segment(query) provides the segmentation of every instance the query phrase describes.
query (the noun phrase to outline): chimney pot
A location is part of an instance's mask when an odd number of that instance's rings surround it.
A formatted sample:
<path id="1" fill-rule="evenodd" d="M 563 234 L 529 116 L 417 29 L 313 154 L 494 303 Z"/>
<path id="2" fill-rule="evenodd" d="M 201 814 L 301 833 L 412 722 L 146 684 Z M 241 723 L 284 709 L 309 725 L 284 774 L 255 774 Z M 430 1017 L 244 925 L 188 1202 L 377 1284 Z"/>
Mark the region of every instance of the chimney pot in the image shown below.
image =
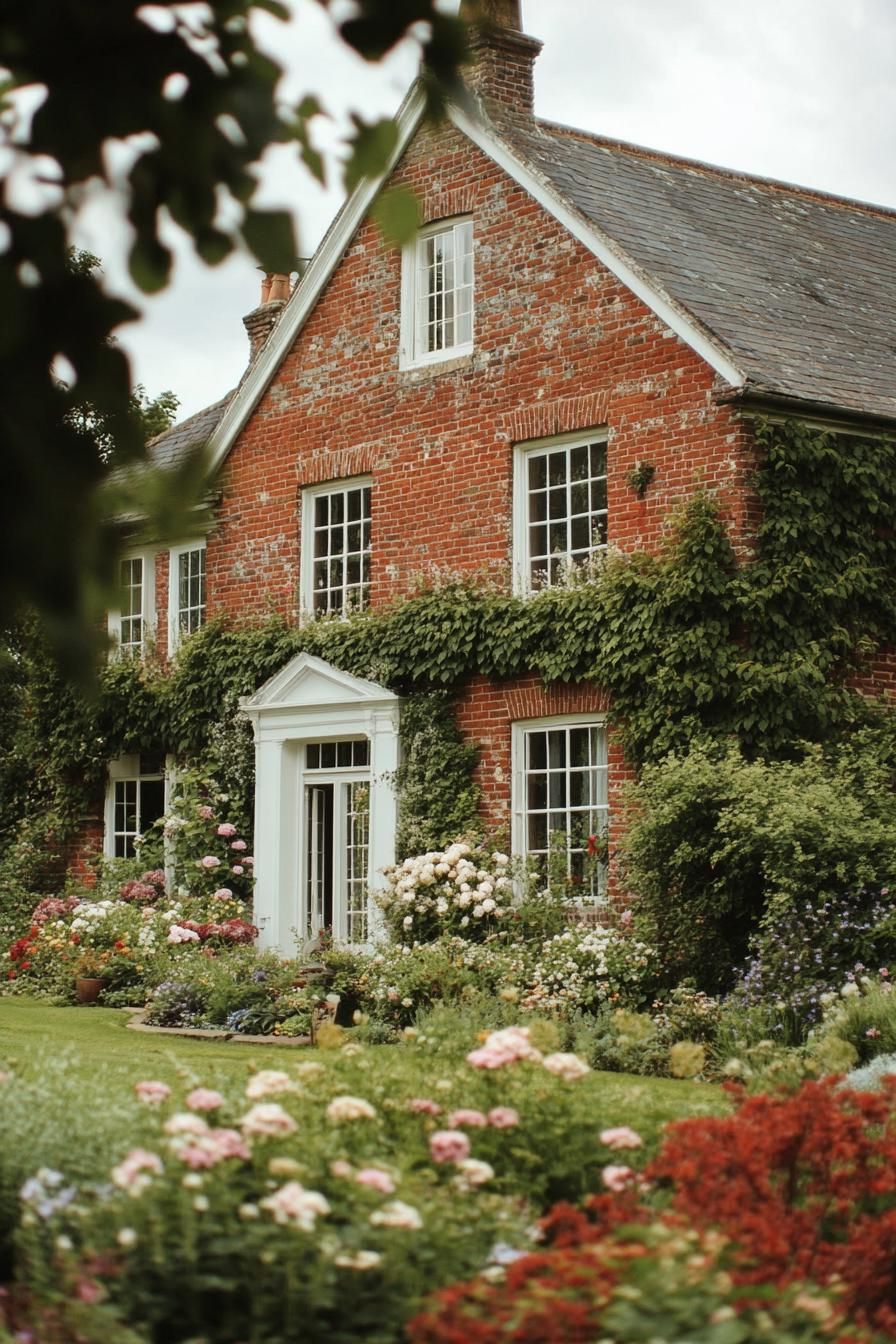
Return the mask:
<path id="1" fill-rule="evenodd" d="M 291 292 L 290 275 L 275 273 L 265 273 L 261 283 L 261 298 L 260 305 L 242 319 L 250 341 L 250 368 L 267 341 Z"/>

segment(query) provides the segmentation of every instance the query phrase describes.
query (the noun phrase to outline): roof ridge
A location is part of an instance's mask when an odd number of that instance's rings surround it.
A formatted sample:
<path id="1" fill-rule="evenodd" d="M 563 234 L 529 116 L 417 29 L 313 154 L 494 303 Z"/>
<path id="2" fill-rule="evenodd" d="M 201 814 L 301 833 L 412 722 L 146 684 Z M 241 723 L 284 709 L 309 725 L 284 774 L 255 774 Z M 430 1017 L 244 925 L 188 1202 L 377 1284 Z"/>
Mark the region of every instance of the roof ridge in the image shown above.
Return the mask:
<path id="1" fill-rule="evenodd" d="M 557 136 L 582 140 L 610 150 L 618 150 L 646 160 L 689 168 L 719 178 L 743 182 L 800 197 L 890 218 L 896 218 L 896 208 L 865 200 L 827 192 L 800 184 L 731 168 L 606 136 L 582 128 L 570 126 L 544 118 L 529 119 L 529 125 Z M 513 127 L 519 130 L 527 129 L 515 120 Z"/>

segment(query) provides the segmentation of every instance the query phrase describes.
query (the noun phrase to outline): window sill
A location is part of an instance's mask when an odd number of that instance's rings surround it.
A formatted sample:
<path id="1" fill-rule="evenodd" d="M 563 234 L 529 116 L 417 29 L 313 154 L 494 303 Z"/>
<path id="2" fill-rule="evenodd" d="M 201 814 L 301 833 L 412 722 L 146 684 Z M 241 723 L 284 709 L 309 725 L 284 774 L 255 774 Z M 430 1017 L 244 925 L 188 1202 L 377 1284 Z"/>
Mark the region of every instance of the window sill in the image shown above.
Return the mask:
<path id="1" fill-rule="evenodd" d="M 419 381 L 445 373 L 468 367 L 472 364 L 475 351 L 471 348 L 459 353 L 435 360 L 429 360 L 418 362 L 399 363 L 399 375 L 404 375 L 406 381 Z"/>

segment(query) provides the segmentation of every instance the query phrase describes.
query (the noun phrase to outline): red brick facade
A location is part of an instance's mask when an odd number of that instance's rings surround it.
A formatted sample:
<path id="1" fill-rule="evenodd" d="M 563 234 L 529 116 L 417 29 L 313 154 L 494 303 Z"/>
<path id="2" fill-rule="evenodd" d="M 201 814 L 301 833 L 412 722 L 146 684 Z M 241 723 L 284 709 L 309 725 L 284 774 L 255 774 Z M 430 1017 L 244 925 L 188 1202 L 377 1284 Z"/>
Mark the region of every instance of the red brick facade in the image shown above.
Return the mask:
<path id="1" fill-rule="evenodd" d="M 363 223 L 225 462 L 216 528 L 207 541 L 208 612 L 253 622 L 274 611 L 298 619 L 302 489 L 362 474 L 372 479 L 371 603 L 375 607 L 401 596 L 426 574 L 482 574 L 510 583 L 513 445 L 576 431 L 604 430 L 608 437 L 609 542 L 622 550 L 659 547 L 675 508 L 698 488 L 711 488 L 724 504 L 737 545 L 748 546 L 752 518 L 748 481 L 755 460 L 749 429 L 732 408 L 715 400 L 713 370 L 521 187 L 456 129 L 418 131 L 392 178 L 416 192 L 424 223 L 461 214 L 472 216 L 475 248 L 475 336 L 473 353 L 420 368 L 399 369 L 402 266 L 400 249 L 386 247 L 375 224 Z M 541 689 L 535 677 L 508 685 L 469 684 L 459 707 L 462 730 L 482 748 L 478 772 L 488 822 L 504 830 L 510 810 L 510 726 L 513 721 L 608 708 L 598 688 Z M 168 584 L 167 555 L 156 562 L 160 644 L 164 650 Z M 649 463 L 656 472 L 642 499 L 628 479 L 638 463 Z M 628 772 L 611 743 L 611 803 Z"/>

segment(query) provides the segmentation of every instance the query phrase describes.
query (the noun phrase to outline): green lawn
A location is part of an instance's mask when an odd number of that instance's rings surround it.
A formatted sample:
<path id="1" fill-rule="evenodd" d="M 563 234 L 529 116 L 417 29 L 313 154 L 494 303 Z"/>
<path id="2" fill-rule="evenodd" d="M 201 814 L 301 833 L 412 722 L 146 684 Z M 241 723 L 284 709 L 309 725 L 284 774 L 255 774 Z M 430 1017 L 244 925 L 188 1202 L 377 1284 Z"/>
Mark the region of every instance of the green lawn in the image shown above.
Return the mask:
<path id="1" fill-rule="evenodd" d="M 0 1222 L 12 1216 L 17 1189 L 40 1166 L 59 1167 L 73 1180 L 98 1180 L 134 1144 L 153 1143 L 158 1137 L 158 1115 L 134 1100 L 133 1084 L 140 1079 L 162 1079 L 180 1096 L 198 1084 L 215 1087 L 234 1099 L 242 1097 L 249 1074 L 259 1068 L 291 1071 L 303 1061 L 318 1059 L 325 1067 L 323 1093 L 361 1095 L 387 1111 L 395 1098 L 436 1095 L 446 1111 L 455 1106 L 484 1106 L 506 1102 L 505 1088 L 524 1087 L 514 1102 L 522 1109 L 540 1106 L 545 1090 L 537 1075 L 495 1076 L 470 1068 L 463 1057 L 477 1042 L 465 1036 L 432 1044 L 363 1046 L 357 1053 L 197 1040 L 140 1033 L 127 1029 L 128 1014 L 122 1010 L 49 1006 L 44 1001 L 0 997 L 0 1068 L 12 1076 L 0 1084 Z M 727 1099 L 719 1087 L 690 1082 L 593 1072 L 570 1087 L 566 1134 L 586 1136 L 611 1125 L 632 1125 L 652 1148 L 664 1123 L 690 1115 L 716 1113 L 727 1109 Z M 533 1136 L 532 1162 L 554 1165 L 576 1161 L 558 1131 L 553 1157 L 544 1156 L 545 1134 Z M 306 1108 L 307 1124 L 319 1126 L 320 1102 L 310 1094 L 298 1104 Z"/>
<path id="2" fill-rule="evenodd" d="M 222 1087 L 237 1084 L 257 1068 L 290 1070 L 300 1060 L 325 1057 L 328 1067 L 345 1076 L 346 1084 L 358 1086 L 362 1077 L 417 1074 L 422 1088 L 430 1075 L 444 1072 L 444 1054 L 430 1061 L 425 1055 L 402 1046 L 365 1046 L 361 1056 L 345 1058 L 337 1051 L 321 1052 L 306 1048 L 208 1041 L 135 1032 L 127 1028 L 128 1012 L 117 1009 L 50 1006 L 39 1000 L 0 997 L 0 1068 L 10 1069 L 21 1079 L 45 1085 L 49 1076 L 65 1077 L 67 1087 L 79 1083 L 92 1088 L 101 1078 L 104 1096 L 130 1094 L 135 1080 L 157 1077 L 173 1085 L 200 1083 Z M 593 1073 L 583 1084 L 600 1095 L 601 1111 L 615 1106 L 634 1126 L 639 1120 L 650 1132 L 667 1121 L 693 1114 L 718 1112 L 727 1108 L 724 1095 L 717 1086 L 609 1073 Z"/>

